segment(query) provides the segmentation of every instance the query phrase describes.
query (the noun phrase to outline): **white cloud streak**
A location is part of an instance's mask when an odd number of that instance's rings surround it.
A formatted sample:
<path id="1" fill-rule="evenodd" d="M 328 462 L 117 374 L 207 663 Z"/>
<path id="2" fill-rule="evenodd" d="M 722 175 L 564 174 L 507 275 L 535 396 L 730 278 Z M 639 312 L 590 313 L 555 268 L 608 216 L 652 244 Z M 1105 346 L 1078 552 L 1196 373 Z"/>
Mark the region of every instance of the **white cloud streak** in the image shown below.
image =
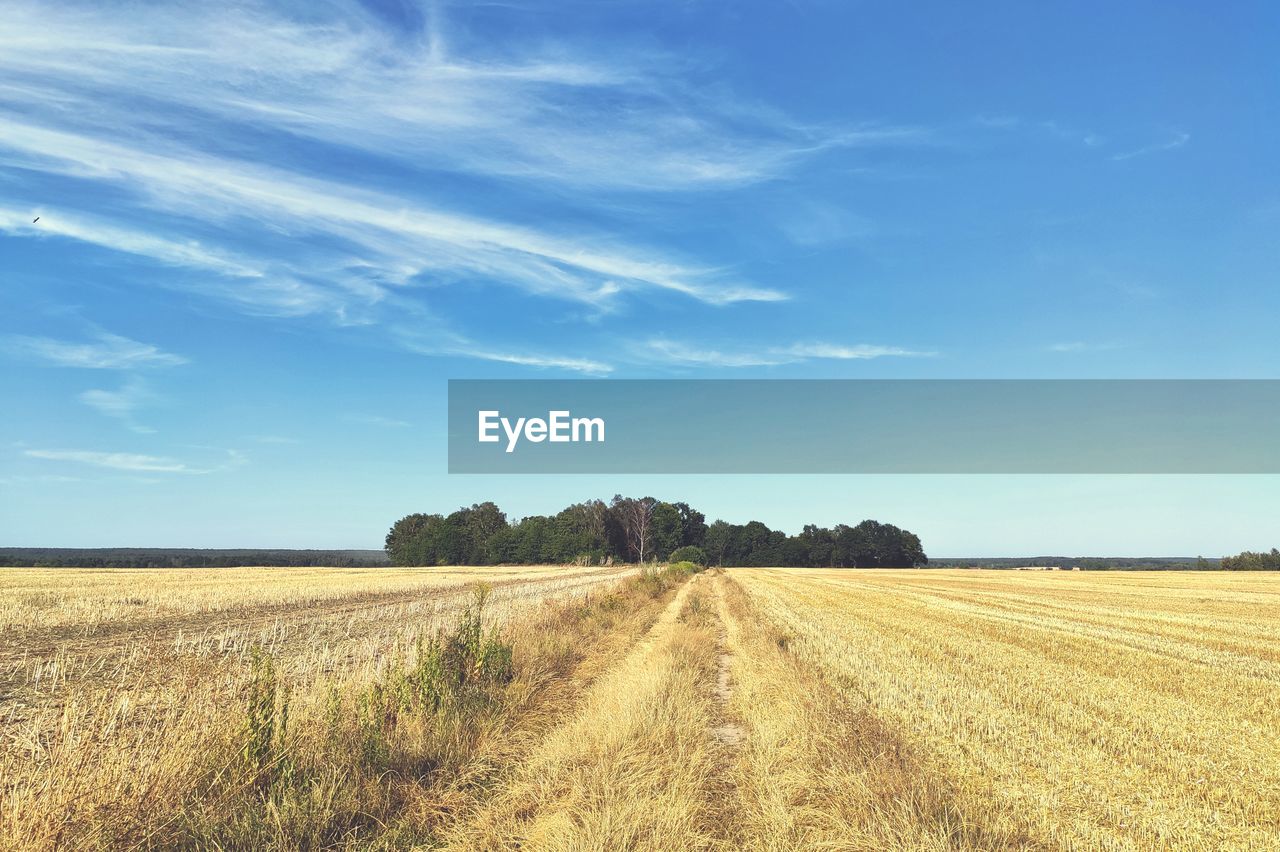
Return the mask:
<path id="1" fill-rule="evenodd" d="M 271 168 L 183 151 L 161 154 L 14 121 L 0 139 L 0 146 L 18 154 L 20 165 L 125 185 L 141 193 L 148 205 L 196 219 L 205 218 L 229 225 L 235 220 L 248 220 L 256 227 L 286 228 L 291 235 L 306 234 L 340 240 L 364 260 L 400 279 L 430 271 L 458 273 L 517 284 L 532 293 L 596 303 L 624 289 L 653 288 L 674 291 L 712 304 L 786 298 L 781 292 L 713 280 L 716 272 L 641 256 L 638 250 L 583 238 L 571 239 L 523 227 L 470 217 L 408 202 L 404 199 Z M 72 225 L 57 233 L 183 265 L 194 265 L 243 277 L 261 277 L 261 271 L 200 249 L 137 233 Z M 46 217 L 59 228 L 57 212 Z"/>
<path id="2" fill-rule="evenodd" d="M 533 351 L 519 351 L 482 345 L 468 339 L 461 335 L 444 330 L 437 330 L 429 335 L 404 327 L 394 327 L 392 331 L 393 336 L 402 346 L 410 351 L 425 355 L 458 357 L 544 369 L 557 369 L 592 375 L 606 375 L 614 370 L 612 365 L 595 359 Z"/>
<path id="3" fill-rule="evenodd" d="M 613 367 L 603 362 L 587 358 L 580 358 L 542 354 L 522 353 L 488 349 L 474 346 L 458 346 L 447 349 L 447 353 L 487 361 L 539 368 L 552 368 L 593 375 L 603 375 L 612 371 Z"/>
<path id="4" fill-rule="evenodd" d="M 0 67 L 14 83 L 0 88 L 0 108 L 12 108 L 0 140 L 8 164 L 118 186 L 146 207 L 231 230 L 249 220 L 254 227 L 334 239 L 387 280 L 402 281 L 420 274 L 458 274 L 514 284 L 536 294 L 599 303 L 632 289 L 658 287 L 713 304 L 785 298 L 778 290 L 725 279 L 718 270 L 665 259 L 610 237 L 516 226 L 444 209 L 410 193 L 375 192 L 193 147 L 193 128 L 205 129 L 222 143 L 255 129 L 309 135 L 335 146 L 361 145 L 373 153 L 467 174 L 529 175 L 557 182 L 667 190 L 773 178 L 798 159 L 835 146 L 902 144 L 918 131 L 892 127 L 818 132 L 761 109 L 715 101 L 662 71 L 669 57 L 592 60 L 555 49 L 550 57 L 452 59 L 412 38 L 386 31 L 355 5 L 333 4 L 308 24 L 253 3 L 233 11 L 203 5 L 136 8 L 122 17 L 107 6 L 59 7 L 19 4 L 8 10 L 0 42 Z M 0 227 L 16 235 L 52 234 L 239 278 L 287 274 L 194 239 L 117 226 L 72 211 L 50 210 L 31 228 L 25 210 L 0 211 Z M 337 270 L 309 267 L 303 273 L 339 277 Z"/>
<path id="5" fill-rule="evenodd" d="M 788 347 L 783 351 L 798 358 L 808 359 L 863 360 L 885 357 L 934 357 L 936 352 L 911 350 L 899 347 L 862 344 L 852 345 L 842 345 L 822 343 L 799 343 Z"/>
<path id="6" fill-rule="evenodd" d="M 121 471 L 161 473 L 198 474 L 212 473 L 214 469 L 194 468 L 183 462 L 172 458 L 130 453 L 108 452 L 77 450 L 53 450 L 31 449 L 23 452 L 28 457 L 52 461 L 69 462 Z"/>
<path id="7" fill-rule="evenodd" d="M 143 343 L 118 335 L 104 333 L 98 335 L 96 342 L 75 342 L 44 337 L 13 335 L 0 338 L 0 348 L 18 356 L 42 361 L 54 366 L 93 369 L 132 369 L 175 366 L 187 363 L 187 358 L 163 351 L 155 345 Z"/>
<path id="8" fill-rule="evenodd" d="M 359 413 L 350 413 L 343 418 L 348 422 L 359 424 L 390 428 L 408 428 L 411 424 L 407 421 L 378 415 Z"/>
<path id="9" fill-rule="evenodd" d="M 274 445 L 295 445 L 301 443 L 298 439 L 286 436 L 270 435 L 253 435 L 248 438 L 256 443 Z"/>
<path id="10" fill-rule="evenodd" d="M 11 83 L 1 94 L 16 102 L 44 101 L 43 83 L 57 81 L 57 108 L 93 104 L 89 117 L 105 124 L 119 95 L 195 109 L 212 119 L 280 131 L 459 171 L 528 178 L 592 187 L 652 190 L 739 184 L 772 178 L 801 158 L 827 148 L 897 142 L 918 132 L 911 129 L 871 127 L 833 132 L 808 127 L 766 110 L 711 96 L 679 75 L 687 65 L 676 56 L 543 45 L 532 51 L 510 43 L 465 51 L 448 45 L 438 18 L 429 32 L 402 32 L 386 27 L 357 3 L 328 3 L 301 17 L 278 5 L 251 2 L 234 6 L 182 3 L 132 8 L 125 16 L 106 3 L 94 6 L 11 4 L 0 40 L 0 64 Z"/>
<path id="11" fill-rule="evenodd" d="M 639 355 L 643 358 L 676 365 L 736 368 L 785 365 L 818 359 L 843 360 L 866 360 L 887 357 L 927 357 L 937 353 L 894 347 L 863 344 L 853 345 L 840 345 L 824 343 L 798 343 L 783 347 L 773 347 L 752 351 L 748 350 L 730 351 L 697 347 L 665 339 L 653 339 L 641 346 Z"/>
<path id="12" fill-rule="evenodd" d="M 1130 151 L 1118 153 L 1112 156 L 1112 160 L 1121 161 L 1160 152 L 1174 150 L 1182 147 L 1190 141 L 1191 135 L 1185 132 L 1178 132 L 1169 140 L 1165 142 L 1146 146 Z"/>
<path id="13" fill-rule="evenodd" d="M 578 223 L 618 192 L 653 194 L 735 187 L 781 177 L 806 160 L 836 148 L 916 145 L 926 134 L 917 128 L 884 126 L 816 128 L 694 82 L 688 64 L 674 57 L 627 50 L 489 41 L 482 45 L 449 43 L 442 21 L 408 33 L 386 25 L 359 3 L 338 1 L 306 7 L 252 1 L 235 5 L 180 3 L 147 5 L 10 3 L 0 39 L 0 165 L 76 183 L 76 192 L 47 199 L 19 180 L 0 187 L 0 232 L 16 237 L 75 240 L 182 270 L 182 274 L 157 276 L 157 285 L 189 289 L 252 315 L 325 317 L 339 325 L 391 325 L 409 307 L 426 314 L 427 285 L 510 288 L 541 299 L 586 304 L 597 317 L 620 309 L 631 296 L 676 296 L 714 305 L 787 299 L 780 288 L 738 279 L 732 270 Z M 459 333 L 451 344 L 417 352 L 603 375 L 613 368 L 600 360 L 472 342 Z M 493 206 L 495 185 L 531 191 L 577 208 L 571 216 L 512 214 Z"/>
<path id="14" fill-rule="evenodd" d="M 258 278 L 264 274 L 261 270 L 203 247 L 195 240 L 184 241 L 168 240 L 137 230 L 120 227 L 80 214 L 61 211 L 55 216 L 46 215 L 42 209 L 39 222 L 33 221 L 26 210 L 0 207 L 0 232 L 20 237 L 61 237 L 80 241 L 127 253 L 149 257 L 166 264 L 196 268 L 224 275 L 239 277 Z M 0 148 L 5 146 L 4 140 L 0 136 Z"/>
<path id="15" fill-rule="evenodd" d="M 1109 351 L 1120 348 L 1120 344 L 1112 342 L 1096 342 L 1071 341 L 1052 344 L 1046 347 L 1048 351 L 1056 353 L 1076 353 Z"/>
<path id="16" fill-rule="evenodd" d="M 123 421 L 132 431 L 144 434 L 154 433 L 154 429 L 135 423 L 134 413 L 141 406 L 154 399 L 154 394 L 137 378 L 130 380 L 118 390 L 93 389 L 82 392 L 79 396 L 80 401 L 104 415 Z"/>

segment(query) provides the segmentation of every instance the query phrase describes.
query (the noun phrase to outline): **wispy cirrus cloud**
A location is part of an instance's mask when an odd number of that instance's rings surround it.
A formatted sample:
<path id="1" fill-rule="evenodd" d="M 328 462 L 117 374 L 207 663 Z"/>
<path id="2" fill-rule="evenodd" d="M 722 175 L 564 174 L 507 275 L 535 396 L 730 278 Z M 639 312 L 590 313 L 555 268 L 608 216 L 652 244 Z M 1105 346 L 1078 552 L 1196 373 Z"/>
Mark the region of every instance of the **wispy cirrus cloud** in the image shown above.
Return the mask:
<path id="1" fill-rule="evenodd" d="M 694 63 L 653 51 L 506 37 L 476 42 L 435 14 L 396 27 L 361 3 L 337 1 L 303 9 L 287 2 L 129 6 L 126 15 L 114 3 L 10 4 L 0 36 L 0 161 L 16 175 L 41 175 L 0 187 L 0 232 L 13 237 L 77 241 L 183 270 L 183 275 L 155 275 L 153 283 L 197 292 L 247 314 L 323 318 L 343 327 L 388 325 L 409 305 L 426 307 L 433 288 L 507 288 L 543 301 L 587 305 L 591 317 L 623 310 L 636 299 L 688 299 L 714 306 L 787 299 L 783 287 L 744 279 L 727 263 L 650 243 L 610 219 L 619 192 L 630 199 L 740 187 L 779 178 L 832 150 L 918 146 L 929 134 L 921 128 L 868 123 L 837 127 L 809 124 L 702 83 Z M 528 352 L 519 347 L 472 343 L 430 353 L 597 374 L 610 368 L 597 359 Z M 508 195 L 538 199 L 537 215 L 509 209 Z M 41 189 L 51 181 L 71 182 L 76 191 L 48 198 Z"/>
<path id="2" fill-rule="evenodd" d="M 934 357 L 937 353 L 932 351 L 914 350 L 899 347 L 864 344 L 846 345 L 822 343 L 799 343 L 783 348 L 783 353 L 803 359 L 811 358 L 843 360 L 862 360 L 886 357 Z"/>
<path id="3" fill-rule="evenodd" d="M 344 415 L 343 419 L 351 423 L 388 428 L 406 428 L 412 425 L 407 421 L 374 414 L 356 412 Z"/>
<path id="4" fill-rule="evenodd" d="M 602 375 L 612 372 L 613 366 L 598 360 L 568 356 L 496 350 L 477 346 L 450 347 L 448 353 L 481 360 L 539 368 L 552 368 L 594 375 Z"/>
<path id="5" fill-rule="evenodd" d="M 993 131 L 1022 132 L 1032 135 L 1039 135 L 1069 143 L 1077 143 L 1087 148 L 1100 148 L 1106 145 L 1107 139 L 1097 132 L 1055 119 L 1046 119 L 1032 120 L 1006 114 L 978 115 L 972 121 L 976 126 Z"/>
<path id="6" fill-rule="evenodd" d="M 1045 348 L 1049 351 L 1056 353 L 1079 353 L 1111 351 L 1120 348 L 1121 344 L 1114 342 L 1106 342 L 1067 341 L 1051 344 Z"/>
<path id="7" fill-rule="evenodd" d="M 1003 115 L 989 116 L 979 115 L 972 120 L 979 127 L 994 131 L 1037 131 L 1067 142 L 1077 142 L 1088 149 L 1096 149 L 1103 155 L 1111 146 L 1112 139 L 1098 132 L 1053 119 L 1036 121 L 1029 121 L 1015 116 Z M 1163 141 L 1111 153 L 1109 157 L 1113 161 L 1122 161 L 1157 153 L 1175 150 L 1184 146 L 1190 142 L 1192 134 L 1176 129 Z"/>
<path id="8" fill-rule="evenodd" d="M 502 346 L 491 346 L 477 343 L 460 334 L 437 328 L 430 334 L 423 334 L 420 330 L 397 325 L 391 329 L 392 336 L 404 348 L 421 354 L 458 357 L 544 369 L 556 369 L 593 375 L 604 375 L 612 372 L 615 368 L 610 364 L 594 358 L 571 355 L 564 355 L 529 349 L 515 349 L 509 344 Z"/>
<path id="9" fill-rule="evenodd" d="M 194 110 L 181 118 L 264 128 L 446 169 L 607 188 L 671 189 L 746 183 L 773 178 L 800 159 L 829 148 L 900 143 L 921 135 L 919 129 L 870 125 L 835 129 L 810 126 L 770 109 L 712 92 L 687 77 L 689 63 L 671 54 L 564 44 L 477 44 L 449 37 L 448 24 L 439 13 L 406 30 L 389 26 L 360 3 L 328 3 L 303 16 L 285 3 L 252 2 L 229 7 L 177 2 L 118 14 L 109 4 L 71 5 L 10 4 L 0 42 L 0 64 L 10 82 L 1 94 L 23 104 L 48 103 L 47 83 L 56 82 L 54 108 L 91 103 L 97 108 L 84 119 L 103 126 L 120 102 L 141 100 Z"/>
<path id="10" fill-rule="evenodd" d="M 118 226 L 97 217 L 62 210 L 51 216 L 41 209 L 40 221 L 33 221 L 27 210 L 0 206 L 0 231 L 9 235 L 35 238 L 60 237 L 88 243 L 118 251 L 148 257 L 169 265 L 190 267 L 229 276 L 245 278 L 260 278 L 265 274 L 261 269 L 215 251 L 207 250 L 196 239 L 180 240 L 166 239 L 141 230 Z"/>
<path id="11" fill-rule="evenodd" d="M 53 233 L 156 258 L 163 263 L 194 266 L 240 278 L 264 278 L 262 267 L 274 267 L 274 277 L 293 278 L 303 273 L 328 284 L 336 296 L 357 294 L 377 300 L 384 290 L 351 270 L 372 267 L 386 285 L 431 273 L 505 282 L 537 295 L 597 303 L 634 288 L 667 290 L 713 304 L 786 298 L 778 291 L 724 280 L 720 272 L 659 258 L 606 237 L 568 236 L 444 210 L 422 202 L 259 164 L 235 161 L 170 146 L 165 153 L 106 142 L 89 136 L 14 121 L 0 141 L 17 163 L 33 169 L 47 169 L 133 189 L 146 206 L 174 213 L 222 230 L 245 226 L 280 230 L 288 243 L 278 257 L 254 262 L 221 255 L 198 245 L 112 227 L 58 224 L 60 214 L 51 211 L 40 223 L 14 225 L 15 213 L 7 211 L 8 232 L 23 235 L 39 234 L 44 221 L 52 222 Z M 339 248 L 298 256 L 295 238 L 300 234 L 337 240 Z"/>
<path id="12" fill-rule="evenodd" d="M 154 400 L 155 396 L 143 382 L 135 377 L 116 390 L 94 389 L 86 390 L 79 395 L 79 401 L 106 416 L 121 420 L 132 431 L 144 434 L 154 433 L 154 429 L 137 423 L 133 417 L 138 408 Z"/>
<path id="13" fill-rule="evenodd" d="M 792 364 L 817 359 L 842 360 L 866 360 L 887 357 L 928 357 L 936 353 L 896 347 L 864 344 L 846 345 L 823 343 L 798 343 L 787 346 L 772 347 L 756 350 L 730 350 L 700 347 L 665 339 L 651 339 L 638 349 L 637 354 L 641 359 L 676 365 L 738 368 Z"/>
<path id="14" fill-rule="evenodd" d="M 136 341 L 120 335 L 99 333 L 93 342 L 59 340 L 54 338 L 18 335 L 0 336 L 0 348 L 14 355 L 40 361 L 54 366 L 93 369 L 130 370 L 157 367 L 169 367 L 188 363 L 185 357 L 164 351 L 157 346 Z"/>
<path id="15" fill-rule="evenodd" d="M 388 326 L 408 308 L 439 313 L 433 289 L 507 288 L 571 315 L 597 317 L 623 311 L 638 299 L 689 299 L 712 306 L 787 299 L 787 290 L 765 281 L 746 280 L 722 260 L 700 258 L 696 247 L 666 248 L 609 223 L 620 192 L 634 208 L 661 194 L 719 191 L 781 178 L 829 151 L 900 147 L 928 142 L 929 130 L 873 122 L 834 127 L 804 122 L 701 81 L 698 63 L 651 50 L 510 36 L 476 41 L 435 13 L 390 20 L 354 0 L 303 7 L 282 0 L 255 0 L 233 6 L 186 3 L 120 7 L 113 3 L 9 4 L 0 40 L 0 161 L 19 177 L 0 189 L 0 232 L 11 237 L 82 242 L 180 270 L 151 276 L 150 283 L 192 291 L 249 315 L 323 318 L 339 326 Z M 612 370 L 601 360 L 471 341 L 425 353 L 596 374 Z M 509 193 L 538 199 L 538 216 L 510 210 Z M 75 183 L 77 192 L 44 197 L 49 179 Z"/>
<path id="16" fill-rule="evenodd" d="M 242 467 L 248 463 L 246 456 L 238 450 L 218 447 L 189 445 L 186 449 L 198 451 L 200 459 L 199 463 L 173 457 L 139 453 L 76 449 L 23 449 L 22 456 L 52 462 L 67 463 L 118 471 L 137 473 L 204 475 L 228 471 Z"/>
<path id="17" fill-rule="evenodd" d="M 132 453 L 109 452 L 78 450 L 56 450 L 28 449 L 23 454 L 28 457 L 52 461 L 67 462 L 121 471 L 158 473 L 203 474 L 214 472 L 215 468 L 197 468 L 173 458 Z"/>
<path id="18" fill-rule="evenodd" d="M 1189 133 L 1179 131 L 1166 141 L 1145 146 L 1131 150 L 1114 154 L 1111 159 L 1117 161 L 1121 161 L 1156 153 L 1178 149 L 1187 144 L 1191 138 Z"/>
<path id="19" fill-rule="evenodd" d="M 83 478 L 63 475 L 39 475 L 35 476 L 19 475 L 0 476 L 0 485 L 17 486 L 39 483 L 56 483 L 60 484 L 79 483 L 84 482 Z"/>

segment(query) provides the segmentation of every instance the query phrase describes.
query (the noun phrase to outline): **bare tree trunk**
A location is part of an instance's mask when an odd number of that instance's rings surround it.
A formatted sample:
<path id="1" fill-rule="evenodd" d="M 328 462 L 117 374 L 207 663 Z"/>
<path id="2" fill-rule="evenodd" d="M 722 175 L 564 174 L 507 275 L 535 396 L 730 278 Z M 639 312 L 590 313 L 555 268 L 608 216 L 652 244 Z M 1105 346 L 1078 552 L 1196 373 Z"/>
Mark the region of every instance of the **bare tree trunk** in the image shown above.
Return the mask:
<path id="1" fill-rule="evenodd" d="M 650 523 L 657 502 L 653 497 L 635 498 L 623 498 L 619 495 L 614 498 L 613 505 L 621 521 L 629 550 L 637 556 L 639 562 L 643 564 L 647 551 L 647 539 Z"/>

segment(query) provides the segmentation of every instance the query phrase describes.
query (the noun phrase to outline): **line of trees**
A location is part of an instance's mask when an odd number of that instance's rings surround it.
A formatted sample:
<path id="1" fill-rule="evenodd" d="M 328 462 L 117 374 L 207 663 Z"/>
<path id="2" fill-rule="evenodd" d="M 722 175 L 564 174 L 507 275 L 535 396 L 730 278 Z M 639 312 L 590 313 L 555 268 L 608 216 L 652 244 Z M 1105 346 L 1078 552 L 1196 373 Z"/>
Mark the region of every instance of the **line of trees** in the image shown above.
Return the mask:
<path id="1" fill-rule="evenodd" d="M 1198 557 L 1097 557 L 1060 555 L 1056 556 L 1011 557 L 935 558 L 930 564 L 937 568 L 967 568 L 1006 569 L 1018 567 L 1046 567 L 1079 568 L 1083 570 L 1117 570 L 1140 571 L 1175 570 L 1214 570 L 1220 567 L 1218 559 Z"/>
<path id="2" fill-rule="evenodd" d="M 376 550 L 251 549 L 130 548 L 0 548 L 0 565 L 18 567 L 154 568 L 192 568 L 255 566 L 282 567 L 323 566 L 340 567 L 374 567 L 387 565 L 386 553 Z"/>
<path id="3" fill-rule="evenodd" d="M 1226 570 L 1250 571 L 1273 570 L 1280 570 L 1280 550 L 1274 548 L 1269 552 L 1259 552 L 1245 551 L 1235 556 L 1222 557 L 1221 567 Z"/>
<path id="4" fill-rule="evenodd" d="M 414 513 L 398 520 L 387 534 L 385 549 L 393 565 L 555 564 L 666 561 L 673 556 L 716 566 L 873 567 L 914 567 L 928 562 L 917 535 L 890 525 L 867 519 L 854 526 L 840 524 L 830 529 L 807 524 L 799 535 L 791 536 L 757 521 L 735 525 L 719 520 L 707 525 L 705 515 L 685 503 L 617 495 L 609 502 L 591 500 L 571 505 L 555 515 L 527 517 L 512 523 L 494 502 L 479 503 L 448 515 Z"/>

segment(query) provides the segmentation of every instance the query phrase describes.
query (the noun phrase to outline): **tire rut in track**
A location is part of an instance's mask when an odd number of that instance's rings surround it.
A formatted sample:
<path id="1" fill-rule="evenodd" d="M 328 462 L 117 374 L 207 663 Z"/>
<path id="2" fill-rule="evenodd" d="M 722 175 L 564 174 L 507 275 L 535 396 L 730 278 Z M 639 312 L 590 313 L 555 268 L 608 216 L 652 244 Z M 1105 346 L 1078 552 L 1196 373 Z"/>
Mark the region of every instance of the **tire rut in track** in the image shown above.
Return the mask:
<path id="1" fill-rule="evenodd" d="M 714 693 L 718 709 L 719 722 L 712 730 L 713 737 L 728 749 L 738 749 L 746 738 L 746 729 L 733 719 L 729 710 L 734 688 L 732 673 L 734 658 L 729 642 L 731 619 L 724 599 L 723 578 L 717 575 L 713 583 L 718 621 L 718 642 L 719 652 L 717 678 Z M 736 636 L 737 626 L 733 623 L 733 628 Z"/>

